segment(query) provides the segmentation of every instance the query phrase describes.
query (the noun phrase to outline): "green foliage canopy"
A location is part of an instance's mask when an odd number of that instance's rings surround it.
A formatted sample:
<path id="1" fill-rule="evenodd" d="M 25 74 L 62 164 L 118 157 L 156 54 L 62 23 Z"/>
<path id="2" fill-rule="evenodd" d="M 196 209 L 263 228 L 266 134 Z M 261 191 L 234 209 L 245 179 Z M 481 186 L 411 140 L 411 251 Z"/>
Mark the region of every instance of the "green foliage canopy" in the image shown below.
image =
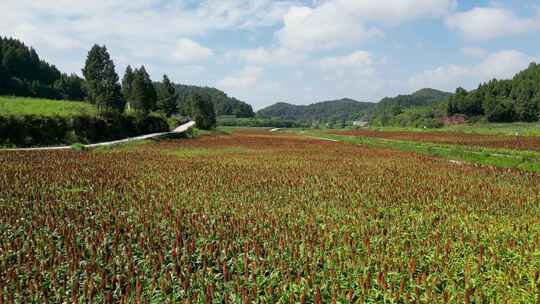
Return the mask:
<path id="1" fill-rule="evenodd" d="M 88 54 L 83 74 L 86 80 L 86 84 L 88 91 L 88 98 L 90 102 L 94 104 L 102 111 L 123 111 L 125 104 L 121 91 L 121 87 L 119 83 L 119 78 L 115 70 L 115 67 L 105 46 L 94 45 Z"/>

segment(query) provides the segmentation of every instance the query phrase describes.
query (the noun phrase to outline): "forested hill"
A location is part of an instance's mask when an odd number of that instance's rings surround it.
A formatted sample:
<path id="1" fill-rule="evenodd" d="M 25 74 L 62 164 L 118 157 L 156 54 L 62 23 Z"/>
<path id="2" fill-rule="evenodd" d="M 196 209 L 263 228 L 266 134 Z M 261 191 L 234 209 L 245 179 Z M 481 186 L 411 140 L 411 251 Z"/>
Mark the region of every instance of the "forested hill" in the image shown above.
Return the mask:
<path id="1" fill-rule="evenodd" d="M 399 95 L 395 97 L 387 97 L 382 99 L 373 110 L 370 116 L 371 120 L 378 120 L 388 116 L 394 116 L 399 114 L 405 110 L 415 107 L 433 106 L 433 105 L 447 101 L 452 94 L 450 93 L 428 88 L 426 88 L 409 95 Z"/>
<path id="2" fill-rule="evenodd" d="M 450 93 L 428 88 L 426 88 L 409 95 L 399 95 L 395 97 L 387 97 L 381 100 L 377 105 L 376 110 L 379 111 L 383 111 L 387 109 L 404 109 L 417 106 L 428 106 L 434 103 L 444 101 L 448 99 L 452 94 Z"/>
<path id="3" fill-rule="evenodd" d="M 324 122 L 340 120 L 349 121 L 357 119 L 368 118 L 371 120 L 380 120 L 387 116 L 394 116 L 409 108 L 421 106 L 430 106 L 438 102 L 444 102 L 453 94 L 432 89 L 423 89 L 409 95 L 400 95 L 396 97 L 388 97 L 383 99 L 378 103 L 360 102 L 347 98 L 338 100 L 328 101 L 312 104 L 307 106 L 284 103 L 277 103 L 271 106 L 258 111 L 257 116 L 265 118 L 278 118 L 282 119 L 306 122 Z"/>
<path id="4" fill-rule="evenodd" d="M 515 75 L 512 79 L 504 80 L 492 80 L 486 83 L 481 84 L 477 89 L 469 92 L 461 88 L 457 89 L 455 94 L 449 99 L 447 111 L 449 115 L 462 114 L 471 117 L 483 116 L 490 122 L 512 122 L 516 121 L 533 122 L 540 120 L 540 65 L 535 63 L 531 63 L 528 68 Z"/>
<path id="5" fill-rule="evenodd" d="M 436 127 L 442 125 L 442 119 L 445 115 L 446 102 L 452 94 L 434 89 L 426 88 L 409 95 L 399 95 L 395 97 L 389 97 L 383 98 L 371 112 L 369 116 L 370 125 L 381 126 L 391 125 L 396 126 L 408 127 L 412 126 L 417 127 Z"/>
<path id="6" fill-rule="evenodd" d="M 35 50 L 16 39 L 0 37 L 0 95 L 5 95 L 51 99 L 84 100 L 91 102 L 88 95 L 88 83 L 82 78 L 74 74 L 68 75 L 61 72 L 53 65 L 46 62 L 40 58 Z M 175 85 L 178 103 L 184 102 L 194 93 L 208 97 L 213 104 L 216 115 L 233 115 L 239 117 L 254 117 L 254 111 L 250 105 L 235 98 L 227 96 L 224 92 L 214 88 L 183 85 Z M 148 84 L 148 94 L 142 95 L 155 96 L 151 99 L 160 99 L 157 88 L 162 83 L 155 83 L 155 88 L 152 84 L 150 77 L 142 66 L 141 71 Z M 132 96 L 119 96 L 129 102 L 133 103 Z M 127 82 L 123 81 L 124 91 L 128 89 Z M 156 104 L 157 100 L 151 100 L 150 105 Z M 158 110 L 155 106 L 148 111 Z M 132 75 L 127 77 L 126 81 L 130 79 Z"/>
<path id="7" fill-rule="evenodd" d="M 248 104 L 233 97 L 230 97 L 225 93 L 215 88 L 207 87 L 201 87 L 189 85 L 176 84 L 175 86 L 177 94 L 179 95 L 179 100 L 186 100 L 191 94 L 196 93 L 209 96 L 213 104 L 217 116 L 229 115 L 233 115 L 241 118 L 254 117 L 255 115 L 251 105 Z"/>
<path id="8" fill-rule="evenodd" d="M 294 105 L 286 103 L 278 103 L 258 111 L 257 116 L 264 118 L 277 118 L 285 120 L 291 120 L 303 122 L 316 122 L 341 121 L 348 121 L 361 118 L 372 108 L 376 105 L 368 102 L 361 102 L 351 99 L 343 98 L 345 99 L 326 101 L 309 105 Z"/>
<path id="9" fill-rule="evenodd" d="M 19 40 L 8 38 L 4 38 L 0 36 L 0 95 L 12 95 L 30 97 L 36 97 L 60 99 L 82 100 L 86 97 L 83 88 L 83 80 L 75 75 L 69 75 L 61 73 L 56 67 L 42 60 L 34 49 L 27 46 Z"/>

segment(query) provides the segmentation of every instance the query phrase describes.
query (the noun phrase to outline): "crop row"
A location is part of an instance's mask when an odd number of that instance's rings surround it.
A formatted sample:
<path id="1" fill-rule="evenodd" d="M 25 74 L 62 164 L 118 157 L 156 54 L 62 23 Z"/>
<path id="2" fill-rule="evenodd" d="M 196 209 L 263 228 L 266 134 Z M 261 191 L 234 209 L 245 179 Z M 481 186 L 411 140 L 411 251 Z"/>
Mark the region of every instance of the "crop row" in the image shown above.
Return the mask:
<path id="1" fill-rule="evenodd" d="M 540 151 L 540 137 L 528 136 L 487 135 L 452 132 L 425 132 L 403 131 L 383 131 L 361 130 L 352 130 L 348 131 L 332 131 L 332 133 L 340 135 L 358 136 L 399 140 L 422 142 L 438 143 L 443 144 L 452 144 L 468 146 L 476 146 L 492 148 L 499 148 L 523 150 Z"/>

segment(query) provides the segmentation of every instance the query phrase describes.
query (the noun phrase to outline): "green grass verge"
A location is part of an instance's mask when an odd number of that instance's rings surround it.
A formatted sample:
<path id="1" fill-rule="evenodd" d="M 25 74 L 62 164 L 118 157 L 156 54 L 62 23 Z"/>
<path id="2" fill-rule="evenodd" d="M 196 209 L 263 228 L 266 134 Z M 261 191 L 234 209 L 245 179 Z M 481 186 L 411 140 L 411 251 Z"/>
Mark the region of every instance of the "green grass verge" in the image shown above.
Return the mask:
<path id="1" fill-rule="evenodd" d="M 61 116 L 66 117 L 78 115 L 88 115 L 92 116 L 97 114 L 97 110 L 96 107 L 88 103 L 82 102 L 59 100 L 40 99 L 16 97 L 0 96 L 0 115 L 16 115 L 14 116 L 25 115 L 52 116 Z"/>
<path id="2" fill-rule="evenodd" d="M 321 132 L 305 131 L 301 135 L 311 136 L 324 139 L 330 139 L 355 144 L 360 144 L 370 147 L 396 149 L 402 151 L 419 153 L 420 154 L 439 157 L 451 160 L 456 160 L 476 164 L 494 166 L 502 168 L 515 168 L 532 172 L 540 172 L 540 153 L 532 151 L 522 151 L 503 149 L 496 149 L 466 146 L 426 143 L 376 138 L 361 137 L 338 135 L 329 134 Z"/>

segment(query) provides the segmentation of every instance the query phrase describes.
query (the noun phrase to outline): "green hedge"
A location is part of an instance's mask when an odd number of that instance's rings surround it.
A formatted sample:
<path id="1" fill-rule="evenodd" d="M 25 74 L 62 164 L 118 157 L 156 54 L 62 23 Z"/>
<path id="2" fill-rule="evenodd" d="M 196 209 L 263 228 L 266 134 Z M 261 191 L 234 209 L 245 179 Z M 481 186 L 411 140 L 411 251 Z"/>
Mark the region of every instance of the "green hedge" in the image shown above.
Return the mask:
<path id="1" fill-rule="evenodd" d="M 164 132 L 169 131 L 169 126 L 167 121 L 164 117 L 154 115 L 144 116 L 109 114 L 108 115 L 92 116 L 83 115 L 71 117 L 50 117 L 30 115 L 16 116 L 0 116 L 0 145 L 23 147 L 34 146 L 45 146 L 63 144 L 71 144 L 76 142 L 91 143 L 114 140 L 146 134 Z"/>
<path id="2" fill-rule="evenodd" d="M 308 127 L 311 125 L 293 121 L 289 121 L 275 118 L 276 119 L 268 118 L 239 118 L 227 116 L 223 116 L 217 118 L 217 125 L 227 127 L 260 127 L 283 128 L 291 128 L 304 127 Z"/>

